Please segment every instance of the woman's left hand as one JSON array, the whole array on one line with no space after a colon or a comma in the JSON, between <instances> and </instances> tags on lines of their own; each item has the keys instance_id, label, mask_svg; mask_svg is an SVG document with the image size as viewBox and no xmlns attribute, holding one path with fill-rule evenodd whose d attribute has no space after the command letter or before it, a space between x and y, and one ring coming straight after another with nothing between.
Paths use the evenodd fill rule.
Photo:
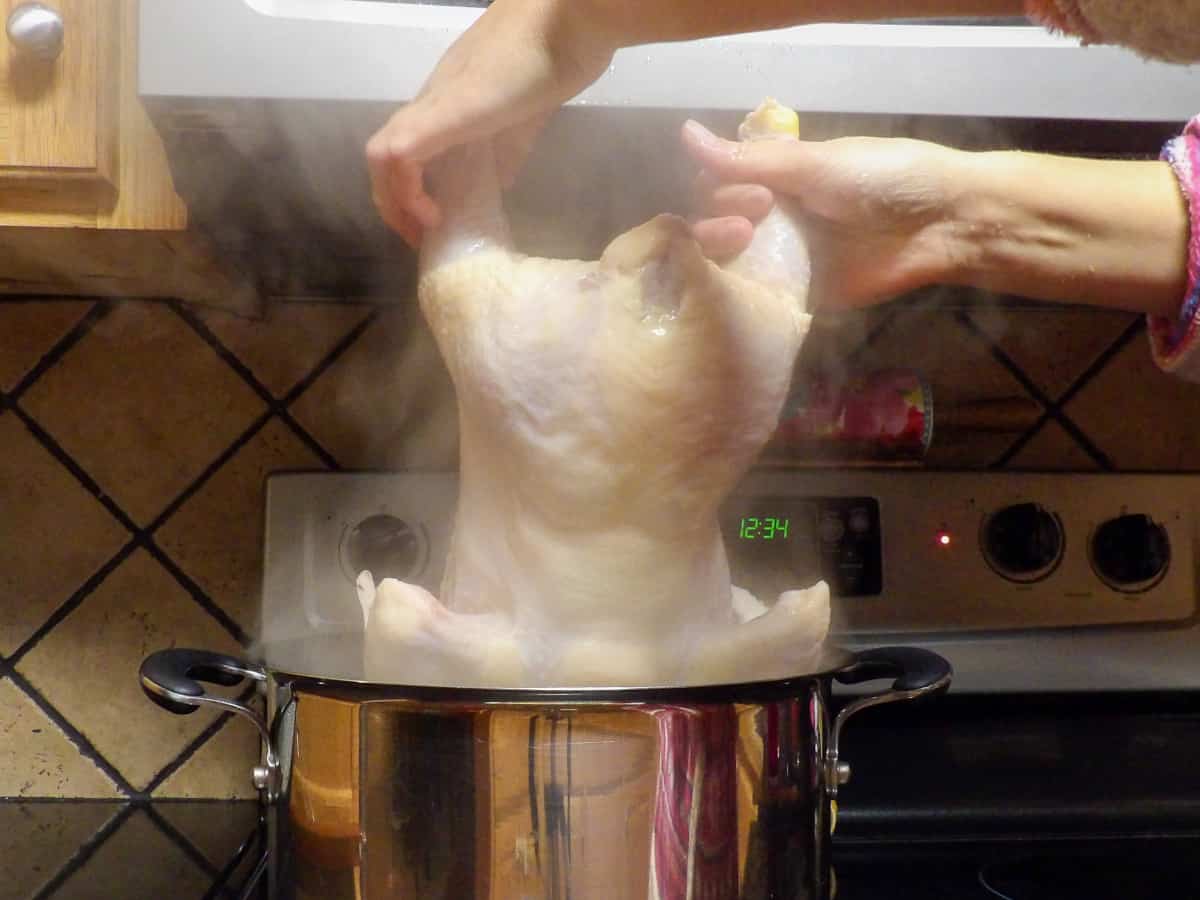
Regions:
<instances>
[{"instance_id":1,"label":"woman's left hand","mask_svg":"<svg viewBox=\"0 0 1200 900\"><path fill-rule=\"evenodd\" d=\"M803 222L813 262L812 305L839 308L868 306L945 277L956 266L951 183L958 152L935 144L903 139L847 138L823 142L766 141L743 143L722 140L695 123L687 124L683 133L684 146L703 169L696 188L702 218L694 226L694 234L711 257L734 256L749 244L755 226L777 201L787 202Z\"/></svg>"}]
</instances>

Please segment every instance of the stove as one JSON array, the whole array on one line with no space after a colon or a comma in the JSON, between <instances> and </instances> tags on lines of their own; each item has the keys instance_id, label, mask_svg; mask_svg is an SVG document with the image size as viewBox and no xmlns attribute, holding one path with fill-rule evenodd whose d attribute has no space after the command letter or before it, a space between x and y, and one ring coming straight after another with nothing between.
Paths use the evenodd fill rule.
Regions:
<instances>
[{"instance_id":1,"label":"stove","mask_svg":"<svg viewBox=\"0 0 1200 900\"><path fill-rule=\"evenodd\" d=\"M1156 897L1200 898L1200 709L1196 579L1200 476L947 472L918 470L759 470L747 477L720 513L735 580L765 596L824 577L832 586L836 641L854 647L893 643L927 645L951 659L957 671L952 694L924 705L874 710L846 730L841 749L856 773L840 791L833 859L841 900L991 900L1099 900ZM354 631L362 620L353 580L362 567L437 589L447 550L458 483L451 473L283 473L268 480L263 601L264 630L279 638ZM850 689L836 703L856 700Z\"/></svg>"},{"instance_id":2,"label":"stove","mask_svg":"<svg viewBox=\"0 0 1200 900\"><path fill-rule=\"evenodd\" d=\"M891 469L757 471L745 480L721 512L734 581L769 602L781 592L826 579L833 593L834 639L851 648L900 642L930 647L955 666L955 693L1142 691L1200 688L1200 622L1197 618L1196 552L1200 521L1200 476L957 472ZM353 582L361 569L419 584L436 593L447 552L457 487L455 475L411 472L391 474L294 474L275 476L268 483L263 608L264 633L282 639L360 629L361 613Z\"/></svg>"},{"instance_id":3,"label":"stove","mask_svg":"<svg viewBox=\"0 0 1200 900\"><path fill-rule=\"evenodd\" d=\"M1200 741L1200 696L1184 692L1145 694L949 696L899 718L882 709L847 733L846 753L856 761L856 778L843 789L834 860L841 887L838 900L1121 900L1200 897L1200 773L1192 761Z\"/></svg>"}]
</instances>

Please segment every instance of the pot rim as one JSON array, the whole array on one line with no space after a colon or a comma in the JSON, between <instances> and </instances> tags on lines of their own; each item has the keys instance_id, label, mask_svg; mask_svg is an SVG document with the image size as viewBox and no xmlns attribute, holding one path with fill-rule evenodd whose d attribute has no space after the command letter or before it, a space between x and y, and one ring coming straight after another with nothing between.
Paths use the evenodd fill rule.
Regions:
<instances>
[{"instance_id":1,"label":"pot rim","mask_svg":"<svg viewBox=\"0 0 1200 900\"><path fill-rule=\"evenodd\" d=\"M271 652L280 646L268 644L259 647L254 655L274 683L287 683L305 691L357 701L382 700L407 700L481 705L512 704L615 703L619 704L694 703L723 703L777 698L796 694L799 686L814 679L829 677L853 665L857 655L837 645L825 643L808 670L737 682L663 685L559 686L528 688L442 685L377 682L362 678L316 674L309 666L287 665Z\"/></svg>"}]
</instances>

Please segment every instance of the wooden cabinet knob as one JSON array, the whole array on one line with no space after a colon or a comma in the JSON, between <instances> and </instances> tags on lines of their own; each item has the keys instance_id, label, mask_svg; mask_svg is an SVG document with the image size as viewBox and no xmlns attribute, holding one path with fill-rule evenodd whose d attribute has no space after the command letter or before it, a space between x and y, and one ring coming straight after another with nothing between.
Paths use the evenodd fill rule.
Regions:
<instances>
[{"instance_id":1,"label":"wooden cabinet knob","mask_svg":"<svg viewBox=\"0 0 1200 900\"><path fill-rule=\"evenodd\" d=\"M65 29L62 17L58 11L40 2L26 2L14 7L9 16L6 29L9 39L18 51L41 60L53 60L61 53Z\"/></svg>"}]
</instances>

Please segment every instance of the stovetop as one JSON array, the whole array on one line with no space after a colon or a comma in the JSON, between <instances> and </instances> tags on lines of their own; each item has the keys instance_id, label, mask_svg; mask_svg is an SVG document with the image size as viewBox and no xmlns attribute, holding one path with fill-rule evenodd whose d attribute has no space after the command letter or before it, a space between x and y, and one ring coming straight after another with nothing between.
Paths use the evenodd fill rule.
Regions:
<instances>
[{"instance_id":1,"label":"stovetop","mask_svg":"<svg viewBox=\"0 0 1200 900\"><path fill-rule=\"evenodd\" d=\"M184 801L158 804L149 809L83 801L36 804L0 801L0 818L9 824L0 841L5 853L0 868L6 875L0 898L131 900L239 900L265 839L254 827L255 805ZM834 856L839 900L1138 900L1149 898L1189 900L1200 896L1200 834L1130 834L1099 837L1052 838L1030 834L968 838L900 833L872 838L861 834L836 840ZM85 838L64 823L95 817L98 808L111 806L119 822ZM25 875L53 855L69 861L59 872L42 871L39 885ZM24 836L37 842L38 852L16 850ZM247 900L268 900L262 888L249 894ZM163 832L152 820L169 823Z\"/></svg>"},{"instance_id":2,"label":"stovetop","mask_svg":"<svg viewBox=\"0 0 1200 900\"><path fill-rule=\"evenodd\" d=\"M837 900L1102 900L1148 900L1155 897L1182 900L1200 897L1200 836L1134 835L1101 839L1042 840L1032 836L995 842L963 841L845 842L835 847L835 865L839 886Z\"/></svg>"},{"instance_id":3,"label":"stovetop","mask_svg":"<svg viewBox=\"0 0 1200 900\"><path fill-rule=\"evenodd\" d=\"M1179 692L1154 694L950 696L906 709L875 709L847 730L842 755L853 767L853 779L843 790L834 858L843 900L1128 900L1200 898L1200 769L1194 762L1200 742L1200 695Z\"/></svg>"}]
</instances>

